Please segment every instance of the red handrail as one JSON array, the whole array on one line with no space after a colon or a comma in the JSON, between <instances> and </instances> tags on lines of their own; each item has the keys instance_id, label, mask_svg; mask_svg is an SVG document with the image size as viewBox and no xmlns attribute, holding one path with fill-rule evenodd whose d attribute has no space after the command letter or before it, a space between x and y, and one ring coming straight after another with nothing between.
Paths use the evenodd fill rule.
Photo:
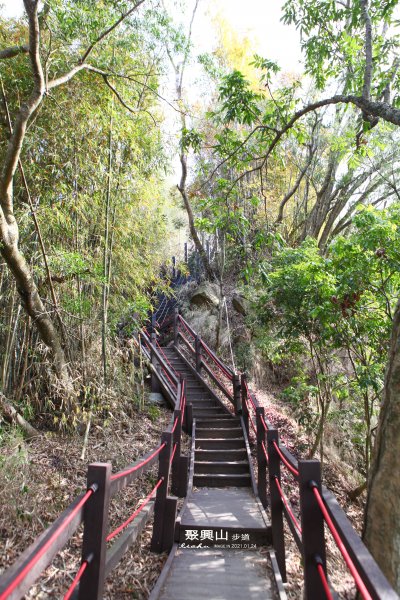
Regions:
<instances>
[{"instance_id":1,"label":"red handrail","mask_svg":"<svg viewBox=\"0 0 400 600\"><path fill-rule=\"evenodd\" d=\"M354 579L358 589L363 599L364 600L372 600L372 597L368 591L350 556L340 537L340 536L326 508L317 486L315 483L311 482L313 492L326 522L337 545Z\"/></svg>"},{"instance_id":2,"label":"red handrail","mask_svg":"<svg viewBox=\"0 0 400 600\"><path fill-rule=\"evenodd\" d=\"M74 579L68 590L64 596L64 600L70 600L71 597L85 570L88 565L88 561L86 560L84 561L83 561Z\"/></svg>"},{"instance_id":3,"label":"red handrail","mask_svg":"<svg viewBox=\"0 0 400 600\"><path fill-rule=\"evenodd\" d=\"M275 475L274 480L277 486L279 493L284 504L294 524L298 530L301 535L302 531L301 527L296 518L293 512L285 495L284 494L277 476L276 477Z\"/></svg>"},{"instance_id":4,"label":"red handrail","mask_svg":"<svg viewBox=\"0 0 400 600\"><path fill-rule=\"evenodd\" d=\"M126 470L121 471L111 476L111 481L113 481L119 479L136 471L145 465L165 447L166 443L165 441L164 443L159 446L151 455L144 460L138 464Z\"/></svg>"},{"instance_id":5,"label":"red handrail","mask_svg":"<svg viewBox=\"0 0 400 600\"><path fill-rule=\"evenodd\" d=\"M294 468L285 457L282 452L275 440L273 440L273 444L279 456L282 461L292 474L296 476L297 478L299 475L299 471Z\"/></svg>"},{"instance_id":6,"label":"red handrail","mask_svg":"<svg viewBox=\"0 0 400 600\"><path fill-rule=\"evenodd\" d=\"M195 334L191 328L189 326L185 320L181 315L177 315L179 320L183 325L188 333L194 338L195 338Z\"/></svg>"},{"instance_id":7,"label":"red handrail","mask_svg":"<svg viewBox=\"0 0 400 600\"><path fill-rule=\"evenodd\" d=\"M58 528L47 541L29 561L16 577L0 595L0 600L6 600L15 589L19 585L34 566L47 551L58 537L65 529L97 489L97 486L89 489L83 496L79 502Z\"/></svg>"},{"instance_id":8,"label":"red handrail","mask_svg":"<svg viewBox=\"0 0 400 600\"><path fill-rule=\"evenodd\" d=\"M220 362L218 358L214 356L214 355L209 348L202 339L200 342L207 354L219 368L221 371L225 376L227 378L231 381L233 380L233 375L230 374L222 363L223 362Z\"/></svg>"},{"instance_id":9,"label":"red handrail","mask_svg":"<svg viewBox=\"0 0 400 600\"><path fill-rule=\"evenodd\" d=\"M130 524L134 519L148 503L155 492L162 484L165 479L161 478L156 485L152 490L147 496L143 503L138 507L130 517L112 532L107 536L106 540L107 542L111 540Z\"/></svg>"},{"instance_id":10,"label":"red handrail","mask_svg":"<svg viewBox=\"0 0 400 600\"><path fill-rule=\"evenodd\" d=\"M170 464L172 464L175 454L177 446L177 441L174 445L173 450L171 454L170 460Z\"/></svg>"},{"instance_id":11,"label":"red handrail","mask_svg":"<svg viewBox=\"0 0 400 600\"><path fill-rule=\"evenodd\" d=\"M321 563L317 563L317 568L324 590L326 596L328 600L333 600L333 598L326 576L323 566Z\"/></svg>"},{"instance_id":12,"label":"red handrail","mask_svg":"<svg viewBox=\"0 0 400 600\"><path fill-rule=\"evenodd\" d=\"M160 345L156 339L156 344L164 357L166 361L172 370L177 376L179 380L179 374L176 370L172 365L170 361L166 355L163 349Z\"/></svg>"},{"instance_id":13,"label":"red handrail","mask_svg":"<svg viewBox=\"0 0 400 600\"><path fill-rule=\"evenodd\" d=\"M261 443L261 444L263 451L264 454L266 459L267 464L269 464L269 460L268 455L264 442Z\"/></svg>"},{"instance_id":14,"label":"red handrail","mask_svg":"<svg viewBox=\"0 0 400 600\"><path fill-rule=\"evenodd\" d=\"M256 410L256 406L251 396L250 391L248 387L247 381L245 380L244 382L247 394L247 397L251 404L254 410L254 413Z\"/></svg>"},{"instance_id":15,"label":"red handrail","mask_svg":"<svg viewBox=\"0 0 400 600\"><path fill-rule=\"evenodd\" d=\"M176 417L172 428L171 431L171 433L174 433L178 422L178 417Z\"/></svg>"}]
</instances>

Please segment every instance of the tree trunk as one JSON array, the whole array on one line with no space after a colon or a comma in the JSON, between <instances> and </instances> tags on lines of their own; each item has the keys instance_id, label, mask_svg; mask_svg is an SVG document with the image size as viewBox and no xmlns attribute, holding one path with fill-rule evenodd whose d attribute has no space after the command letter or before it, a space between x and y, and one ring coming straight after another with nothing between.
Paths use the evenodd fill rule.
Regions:
<instances>
[{"instance_id":1,"label":"tree trunk","mask_svg":"<svg viewBox=\"0 0 400 600\"><path fill-rule=\"evenodd\" d=\"M14 408L9 400L0 392L0 411L5 420L10 423L14 422L20 426L23 430L28 440L41 435L38 431L27 422L18 411Z\"/></svg>"},{"instance_id":2,"label":"tree trunk","mask_svg":"<svg viewBox=\"0 0 400 600\"><path fill-rule=\"evenodd\" d=\"M109 281L108 274L109 231L110 225L111 180L112 176L112 145L113 123L113 98L112 96L109 129L108 152L109 150L108 164L107 183L105 203L104 232L103 265L103 278L104 276L102 295L102 352L103 374L104 385L107 386L107 338L108 316L108 293L107 293Z\"/></svg>"},{"instance_id":3,"label":"tree trunk","mask_svg":"<svg viewBox=\"0 0 400 600\"><path fill-rule=\"evenodd\" d=\"M72 391L72 387L69 376L64 352L60 342L59 337L39 295L37 288L28 265L24 257L20 251L16 243L12 244L7 244L3 239L3 243L0 250L1 254L15 278L18 292L21 298L22 305L35 324L42 340L48 346L52 353L56 374L66 387L67 391Z\"/></svg>"},{"instance_id":4,"label":"tree trunk","mask_svg":"<svg viewBox=\"0 0 400 600\"><path fill-rule=\"evenodd\" d=\"M377 435L371 467L369 480L364 533L364 539L369 549L382 570L397 592L400 593L400 473L398 468L400 451L400 300L396 308L393 325L388 366L385 382L383 402L380 413Z\"/></svg>"}]
</instances>

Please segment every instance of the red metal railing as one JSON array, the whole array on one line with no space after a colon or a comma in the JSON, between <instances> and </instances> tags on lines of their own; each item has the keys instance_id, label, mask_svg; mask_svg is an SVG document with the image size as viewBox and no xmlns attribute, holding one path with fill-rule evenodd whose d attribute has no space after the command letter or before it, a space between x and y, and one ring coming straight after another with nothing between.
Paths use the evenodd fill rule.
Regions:
<instances>
[{"instance_id":1,"label":"red metal railing","mask_svg":"<svg viewBox=\"0 0 400 600\"><path fill-rule=\"evenodd\" d=\"M320 486L310 477L308 465L312 467L313 473L318 475L320 467L318 461L298 461L278 440L278 433L265 418L263 409L249 389L246 379L242 375L242 411L246 426L253 430L257 444L258 484L260 498L265 506L270 505L275 548L280 569L284 579L286 574L283 532L283 516L286 520L303 557L306 596L309 600L334 599L326 573L325 544L323 524L318 524L318 514L310 501L309 495L311 490L320 511L333 537L354 580L361 597L365 600L379 600L382 587L391 599L397 598L390 586L351 527L346 525L347 519L334 498L330 498L331 507L327 507L324 495L320 490ZM299 486L300 500L300 515L304 525L300 524L293 508L283 490L280 475L280 465L284 466L295 479ZM318 529L318 536L312 531L312 545L319 538L320 553L309 559L304 554L309 546L310 527ZM337 512L337 520L343 523L340 532L328 510ZM346 545L363 549L361 554L354 553L352 559ZM267 501L266 489L267 485L266 472L269 473L270 500ZM315 515L315 520L310 519L310 509ZM349 529L352 533L352 540L349 539ZM370 568L374 569L373 575ZM371 595L372 590L376 591Z\"/></svg>"},{"instance_id":2,"label":"red metal railing","mask_svg":"<svg viewBox=\"0 0 400 600\"><path fill-rule=\"evenodd\" d=\"M179 468L181 460L188 461L180 453L180 442L186 406L185 385L184 381L176 385L174 406L175 410L171 425L163 435L161 444L131 466L111 475L111 465L101 465L97 463L89 466L88 480L98 468L104 476L101 482L91 484L85 494L75 500L58 519L54 525L33 544L33 548L27 558L23 555L10 571L6 571L0 578L0 599L5 600L17 594L21 597L26 593L40 574L48 565L59 550L63 548L81 523L85 524L83 548L88 548L93 529L87 530L83 508L95 497L99 496L98 507L102 505L107 512L109 499L134 481L151 467L155 461L159 460L159 470L157 482L145 498L128 518L110 533L106 532L107 520L95 505L90 505L92 527L98 527L101 544L107 544L120 534L122 541L112 545L103 555L104 563L99 564L101 554L97 545L83 557L78 570L63 599L69 600L80 585L78 594L80 600L93 600L99 596L99 586L104 579L104 572L108 573L117 564L128 547L135 541L137 535L131 535L127 529L130 524L143 515L146 520L154 509L154 523L152 545L153 550L160 552L172 546L175 518L170 509L166 513L167 503L172 500L167 496L170 480L172 488L180 496L186 495L187 481L182 476ZM151 512L143 513L144 509L155 499ZM150 352L154 349L151 343L147 338L147 345ZM86 591L81 591L82 583Z\"/></svg>"},{"instance_id":3,"label":"red metal railing","mask_svg":"<svg viewBox=\"0 0 400 600\"><path fill-rule=\"evenodd\" d=\"M0 600L6 600L20 585L35 566L46 554L56 541L67 528L82 509L91 496L97 491L98 487L94 486L92 488L87 490L87 491L68 513L68 515L65 519L40 548L31 556L26 564L19 571L13 579L0 594Z\"/></svg>"}]
</instances>

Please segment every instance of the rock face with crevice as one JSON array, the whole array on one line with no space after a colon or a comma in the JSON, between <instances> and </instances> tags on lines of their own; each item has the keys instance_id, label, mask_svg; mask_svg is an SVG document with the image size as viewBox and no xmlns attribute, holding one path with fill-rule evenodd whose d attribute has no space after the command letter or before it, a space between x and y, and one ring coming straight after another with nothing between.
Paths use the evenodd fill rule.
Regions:
<instances>
[{"instance_id":1,"label":"rock face with crevice","mask_svg":"<svg viewBox=\"0 0 400 600\"><path fill-rule=\"evenodd\" d=\"M190 297L190 305L200 307L213 307L218 308L220 302L219 297L219 291L218 286L210 282L206 282L199 285L193 292Z\"/></svg>"},{"instance_id":2,"label":"rock face with crevice","mask_svg":"<svg viewBox=\"0 0 400 600\"><path fill-rule=\"evenodd\" d=\"M249 301L241 292L237 291L235 291L232 296L232 305L235 311L245 316L249 313L250 306L250 302Z\"/></svg>"}]
</instances>

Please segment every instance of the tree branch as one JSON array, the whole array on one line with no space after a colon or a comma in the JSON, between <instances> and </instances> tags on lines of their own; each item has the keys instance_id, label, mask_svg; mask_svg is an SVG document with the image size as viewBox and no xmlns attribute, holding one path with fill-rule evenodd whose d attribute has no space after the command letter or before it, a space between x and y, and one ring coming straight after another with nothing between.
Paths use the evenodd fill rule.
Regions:
<instances>
[{"instance_id":1,"label":"tree branch","mask_svg":"<svg viewBox=\"0 0 400 600\"><path fill-rule=\"evenodd\" d=\"M40 37L39 24L37 11L38 7L38 0L24 0L24 4L29 20L29 51L34 81L34 88L27 102L22 104L14 124L13 131L8 144L2 172L0 185L2 194L3 209L7 219L13 219L12 212L12 195L10 191L13 179L18 163L28 120L38 107L42 99L45 89L43 72L41 64L39 51Z\"/></svg>"},{"instance_id":2,"label":"tree branch","mask_svg":"<svg viewBox=\"0 0 400 600\"><path fill-rule=\"evenodd\" d=\"M315 152L315 148L312 143L309 148L309 154L306 162L303 168L300 172L297 179L292 187L284 197L281 202L277 218L274 224L280 224L283 219L283 214L284 208L291 197L295 194L299 187L307 171L310 166L314 156Z\"/></svg>"},{"instance_id":3,"label":"tree branch","mask_svg":"<svg viewBox=\"0 0 400 600\"><path fill-rule=\"evenodd\" d=\"M280 141L289 130L293 128L297 121L307 114L328 105L347 104L351 104L362 110L363 114L369 115L382 119L387 122L400 126L400 110L384 102L374 102L359 96L339 94L307 105L295 113L283 128L279 131L271 142L265 155L258 159L263 161L255 167L243 173L234 180L229 191L230 193L235 185L248 174L264 168L269 157Z\"/></svg>"},{"instance_id":4,"label":"tree branch","mask_svg":"<svg viewBox=\"0 0 400 600\"><path fill-rule=\"evenodd\" d=\"M112 25L101 33L98 37L87 49L82 56L79 62L82 64L84 63L97 44L111 33L114 29L140 6L146 0L138 0L138 2L130 9L125 13Z\"/></svg>"},{"instance_id":5,"label":"tree branch","mask_svg":"<svg viewBox=\"0 0 400 600\"><path fill-rule=\"evenodd\" d=\"M365 58L364 79L362 97L366 100L370 100L372 76L373 67L372 48L372 26L371 19L369 14L368 5L369 4L368 0L360 0L361 10L365 25Z\"/></svg>"},{"instance_id":6,"label":"tree branch","mask_svg":"<svg viewBox=\"0 0 400 600\"><path fill-rule=\"evenodd\" d=\"M0 59L7 59L12 58L20 54L27 54L29 51L29 46L27 45L20 45L22 46L17 46L11 47L1 50L0 51Z\"/></svg>"},{"instance_id":7,"label":"tree branch","mask_svg":"<svg viewBox=\"0 0 400 600\"><path fill-rule=\"evenodd\" d=\"M154 125L157 126L157 123L155 119L151 113L145 109L134 109L127 105L125 101L124 101L119 93L109 81L107 75L103 75L103 78L106 84L117 98L120 103L132 114L137 114L141 112L144 112L150 116L153 121Z\"/></svg>"}]
</instances>

